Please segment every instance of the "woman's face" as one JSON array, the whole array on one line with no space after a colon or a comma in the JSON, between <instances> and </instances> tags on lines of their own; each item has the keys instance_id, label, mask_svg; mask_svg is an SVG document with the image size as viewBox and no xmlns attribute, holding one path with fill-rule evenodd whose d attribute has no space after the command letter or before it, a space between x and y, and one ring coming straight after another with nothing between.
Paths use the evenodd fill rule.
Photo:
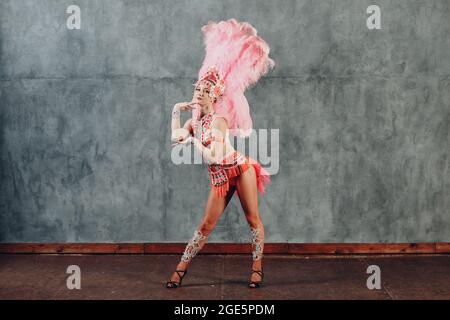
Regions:
<instances>
[{"instance_id":1,"label":"woman's face","mask_svg":"<svg viewBox=\"0 0 450 320\"><path fill-rule=\"evenodd\" d=\"M209 96L210 90L210 85L208 81L202 81L196 85L194 91L193 100L191 101L196 102L200 105L202 109L210 109L214 103L213 99Z\"/></svg>"}]
</instances>

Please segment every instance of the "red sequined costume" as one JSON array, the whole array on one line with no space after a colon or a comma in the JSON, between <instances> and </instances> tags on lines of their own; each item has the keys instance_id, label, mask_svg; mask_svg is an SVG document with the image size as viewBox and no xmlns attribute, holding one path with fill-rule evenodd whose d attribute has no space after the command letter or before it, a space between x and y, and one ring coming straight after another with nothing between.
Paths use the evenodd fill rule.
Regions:
<instances>
[{"instance_id":1,"label":"red sequined costume","mask_svg":"<svg viewBox=\"0 0 450 320\"><path fill-rule=\"evenodd\" d=\"M210 178L210 184L218 197L225 197L231 186L236 185L236 183L238 176L250 168L251 164L255 169L257 180L257 188L262 195L265 191L265 187L270 181L269 173L260 165L260 163L248 156L245 156L237 151L233 151L233 152L223 157L221 163L208 165L208 170ZM200 119L201 131L201 142L206 147L208 147L214 139L220 139L212 135L211 124L215 116L213 113L209 113ZM194 121L190 131L192 135L197 136L197 130L198 130L196 122ZM225 142L222 138L220 142Z\"/></svg>"},{"instance_id":2,"label":"red sequined costume","mask_svg":"<svg viewBox=\"0 0 450 320\"><path fill-rule=\"evenodd\" d=\"M224 21L217 22L211 21L201 29L204 35L205 57L198 74L198 80L195 86L201 82L208 84L209 95L214 104L213 111L201 117L200 108L193 109L191 134L200 139L203 146L207 147L214 141L225 143L229 148L230 142L228 138L213 136L213 130L211 130L211 122L215 116L224 117L228 124L227 137L229 132L235 136L246 137L251 134L253 126L249 105L244 93L247 87L256 83L261 76L267 73L269 69L274 67L274 62L269 56L270 49L267 43L257 35L257 31L249 22L238 22L235 18ZM225 197L231 186L236 184L238 177L252 166L255 170L257 187L260 193L264 193L265 185L270 182L270 177L267 171L262 168L258 162L236 151L224 156L219 163L209 164L208 169L213 190L218 197ZM201 247L201 242L205 244L209 233L205 234L200 230L195 230L194 234L186 247L181 260L186 263L190 261L197 254ZM260 260L263 255L263 226L255 228L251 227L251 235L253 260Z\"/></svg>"}]
</instances>

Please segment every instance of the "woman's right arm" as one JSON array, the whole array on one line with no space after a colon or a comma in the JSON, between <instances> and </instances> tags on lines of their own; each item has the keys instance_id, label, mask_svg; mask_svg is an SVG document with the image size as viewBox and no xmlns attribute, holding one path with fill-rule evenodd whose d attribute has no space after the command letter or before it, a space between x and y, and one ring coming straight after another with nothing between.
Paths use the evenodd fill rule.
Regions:
<instances>
[{"instance_id":1,"label":"woman's right arm","mask_svg":"<svg viewBox=\"0 0 450 320\"><path fill-rule=\"evenodd\" d=\"M185 102L181 103L179 103L175 104L172 111L171 128L171 133L172 140L178 140L180 136L182 136L184 140L189 134L190 123L190 119L186 122L182 129L181 130L180 117L182 111L188 111L193 109L193 103ZM186 135L186 131L187 129L187 133Z\"/></svg>"},{"instance_id":2,"label":"woman's right arm","mask_svg":"<svg viewBox=\"0 0 450 320\"><path fill-rule=\"evenodd\" d=\"M171 129L172 133L173 131L180 128L180 115L181 113L180 108L178 104L175 104L172 111Z\"/></svg>"},{"instance_id":3,"label":"woman's right arm","mask_svg":"<svg viewBox=\"0 0 450 320\"><path fill-rule=\"evenodd\" d=\"M181 112L185 111L189 111L195 108L193 107L196 103L188 102L183 102L179 103L176 103L173 108L172 113L171 127L173 131L180 128L180 116Z\"/></svg>"}]
</instances>

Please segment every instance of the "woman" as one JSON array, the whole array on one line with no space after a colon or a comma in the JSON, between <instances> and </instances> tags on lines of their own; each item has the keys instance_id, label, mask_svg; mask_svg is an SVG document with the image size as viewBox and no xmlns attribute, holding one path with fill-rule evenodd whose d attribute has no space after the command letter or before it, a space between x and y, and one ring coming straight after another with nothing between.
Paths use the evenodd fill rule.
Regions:
<instances>
[{"instance_id":1,"label":"woman","mask_svg":"<svg viewBox=\"0 0 450 320\"><path fill-rule=\"evenodd\" d=\"M208 163L208 169L211 181L211 186L203 218L186 247L181 259L166 285L167 288L176 288L180 286L192 259L201 249L236 190L251 231L253 265L252 263L249 288L259 288L263 278L262 260L264 244L264 227L258 208L258 190L264 194L265 185L270 182L269 175L258 162L237 152L230 143L229 133L245 137L252 131L252 122L247 101L243 93L248 86L254 83L275 64L268 56L269 48L261 37L256 36L256 30L249 23L239 23L234 19L217 23L211 22L202 28L205 37L206 55L196 84L192 101L174 104L171 123L172 131L172 140L182 144L192 144ZM193 116L180 128L180 112L193 111Z\"/></svg>"}]
</instances>

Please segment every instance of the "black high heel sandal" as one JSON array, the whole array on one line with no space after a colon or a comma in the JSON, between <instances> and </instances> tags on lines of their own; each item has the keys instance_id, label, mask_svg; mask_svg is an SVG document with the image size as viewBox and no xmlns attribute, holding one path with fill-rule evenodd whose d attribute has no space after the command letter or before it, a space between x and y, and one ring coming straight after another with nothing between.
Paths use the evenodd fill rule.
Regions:
<instances>
[{"instance_id":1,"label":"black high heel sandal","mask_svg":"<svg viewBox=\"0 0 450 320\"><path fill-rule=\"evenodd\" d=\"M177 270L175 271L178 275L180 279L178 280L180 281L173 281L169 279L170 280L166 282L166 288L177 288L181 286L183 277L187 274L187 269L185 270ZM181 272L184 274L180 275L180 273Z\"/></svg>"},{"instance_id":2,"label":"black high heel sandal","mask_svg":"<svg viewBox=\"0 0 450 320\"><path fill-rule=\"evenodd\" d=\"M256 273L260 275L261 279L260 281L250 281L248 285L251 288L259 288L262 284L263 279L264 275L263 270L256 270L252 269L251 273L251 277L253 273Z\"/></svg>"}]
</instances>

